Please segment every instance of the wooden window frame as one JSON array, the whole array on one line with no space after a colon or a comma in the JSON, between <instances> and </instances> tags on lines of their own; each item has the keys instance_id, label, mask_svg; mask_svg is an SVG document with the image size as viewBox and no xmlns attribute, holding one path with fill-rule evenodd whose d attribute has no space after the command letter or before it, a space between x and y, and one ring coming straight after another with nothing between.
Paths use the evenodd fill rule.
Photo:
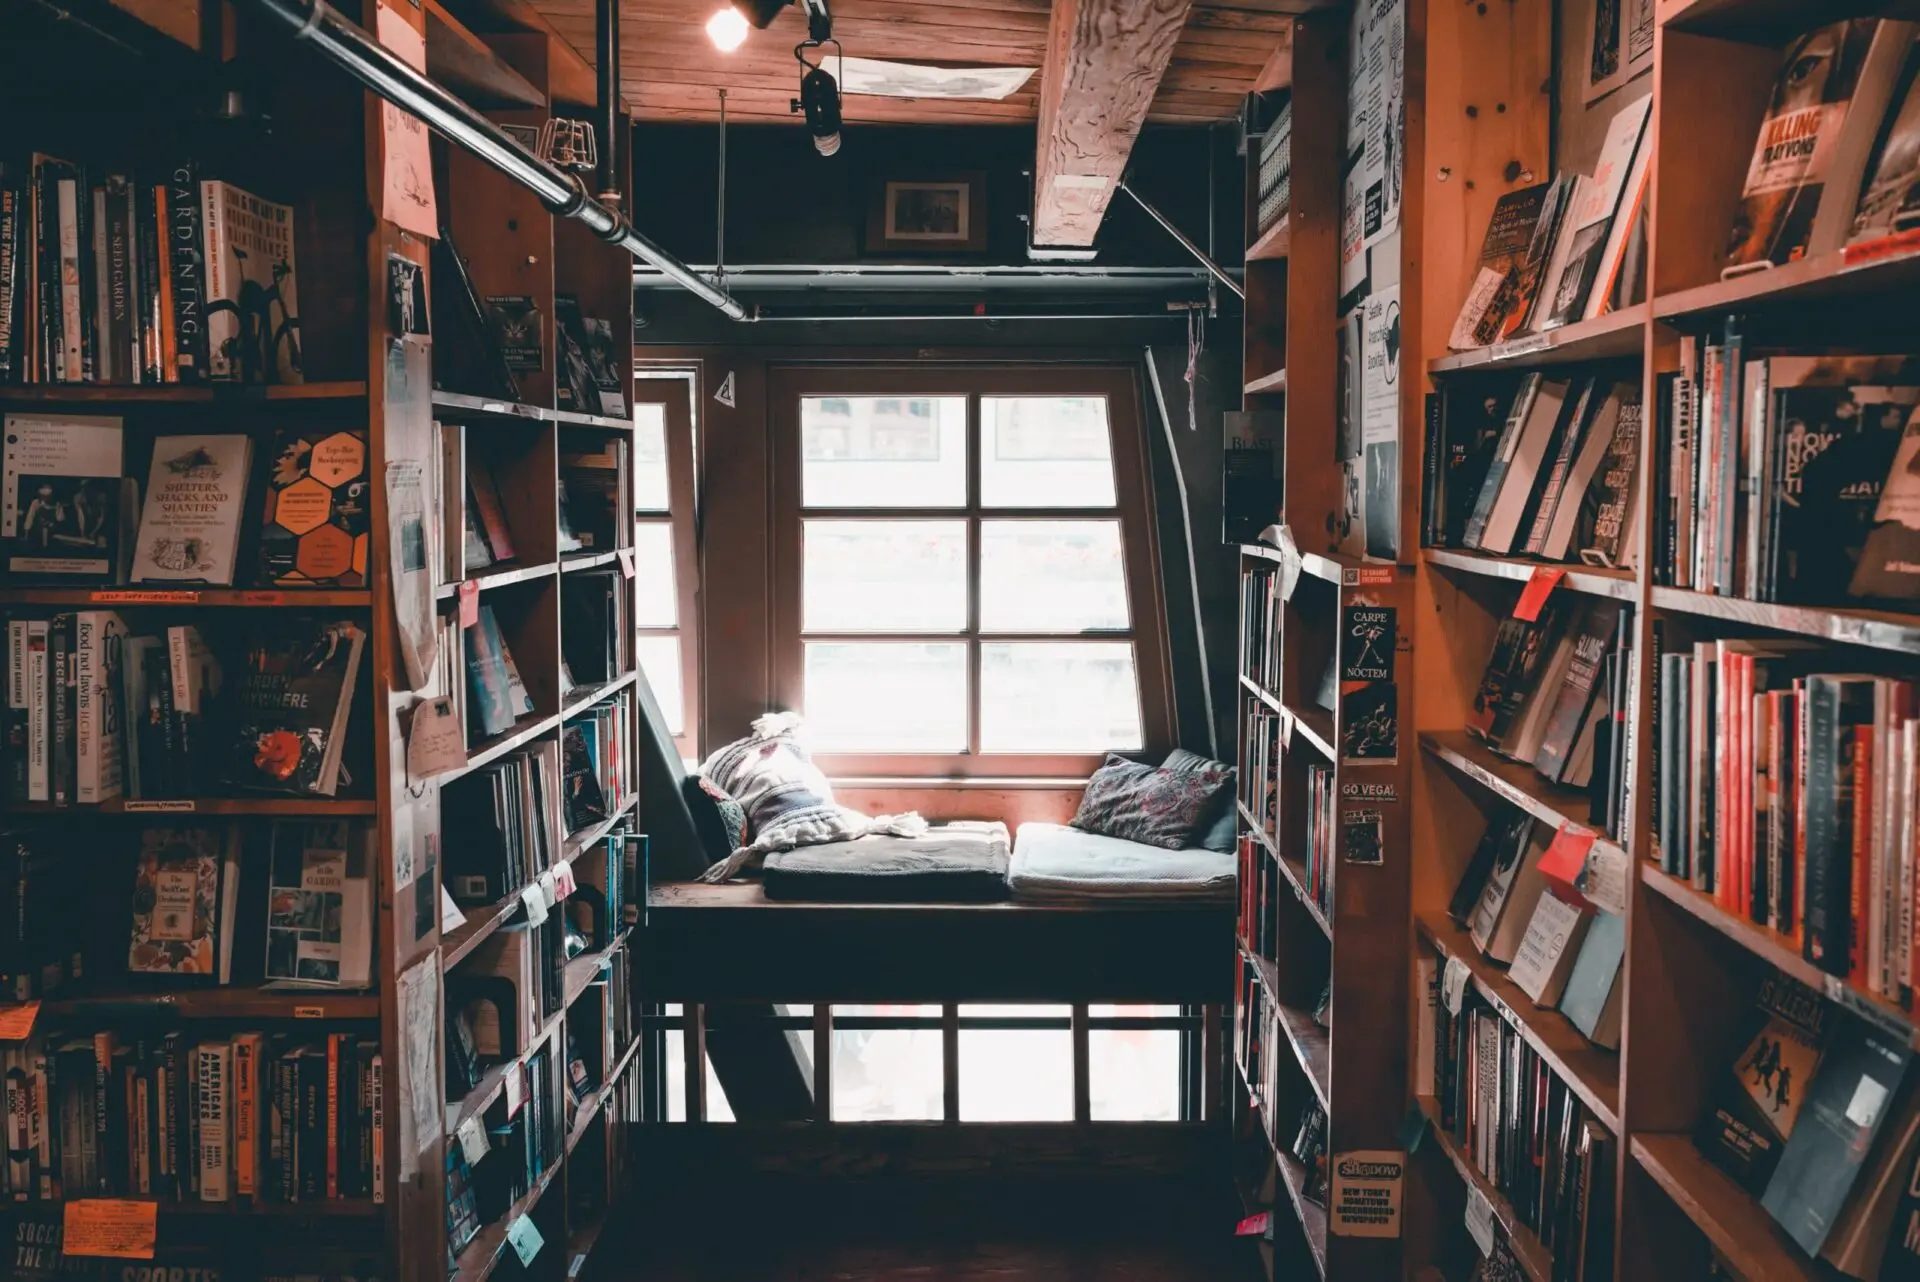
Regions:
<instances>
[{"instance_id":1,"label":"wooden window frame","mask_svg":"<svg viewBox=\"0 0 1920 1282\"><path fill-rule=\"evenodd\" d=\"M779 707L804 708L804 649L802 619L802 519L959 519L968 522L968 622L957 634L862 633L862 641L958 639L968 647L968 739L977 744L980 727L980 657L983 643L1131 637L1140 705L1142 748L1135 754L1157 761L1173 744L1171 677L1150 471L1137 371L1116 365L860 364L774 366L768 373L768 402L773 460L772 636L774 693ZM799 406L803 396L955 396L967 398L967 497L964 506L945 508L803 508ZM980 531L982 519L1110 519L1119 515L1130 627L1110 634L982 633L979 616ZM981 397L1020 396L1100 396L1106 400L1116 499L1112 509L987 507L981 503L979 405ZM1107 753L965 753L818 753L819 764L831 777L930 780L1084 779L1100 766Z\"/></svg>"},{"instance_id":2,"label":"wooden window frame","mask_svg":"<svg viewBox=\"0 0 1920 1282\"><path fill-rule=\"evenodd\" d=\"M671 527L672 558L675 576L676 626L668 627L635 626L636 638L673 636L679 642L682 689L682 730L672 738L683 759L698 759L700 730L703 723L700 680L699 573L697 538L697 502L694 412L697 382L693 372L641 366L632 386L636 421L640 404L660 405L664 412L669 509L664 522ZM636 525L663 524L660 513L640 510L635 496Z\"/></svg>"}]
</instances>

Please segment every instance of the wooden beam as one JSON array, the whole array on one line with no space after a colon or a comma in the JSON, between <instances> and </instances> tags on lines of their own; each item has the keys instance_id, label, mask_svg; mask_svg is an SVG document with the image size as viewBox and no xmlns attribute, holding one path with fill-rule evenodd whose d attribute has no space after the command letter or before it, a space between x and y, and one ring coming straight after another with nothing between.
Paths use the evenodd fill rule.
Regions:
<instances>
[{"instance_id":1,"label":"wooden beam","mask_svg":"<svg viewBox=\"0 0 1920 1282\"><path fill-rule=\"evenodd\" d=\"M1054 0L1040 92L1033 242L1052 246L1088 246L1093 241L1186 22L1191 0Z\"/></svg>"}]
</instances>

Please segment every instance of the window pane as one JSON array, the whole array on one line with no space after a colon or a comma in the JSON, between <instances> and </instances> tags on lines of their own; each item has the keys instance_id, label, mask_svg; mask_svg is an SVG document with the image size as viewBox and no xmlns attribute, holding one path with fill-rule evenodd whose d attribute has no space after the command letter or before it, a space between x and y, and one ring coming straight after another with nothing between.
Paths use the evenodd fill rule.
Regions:
<instances>
[{"instance_id":1,"label":"window pane","mask_svg":"<svg viewBox=\"0 0 1920 1282\"><path fill-rule=\"evenodd\" d=\"M634 473L637 509L643 512L666 512L671 507L666 455L666 426L664 405L641 402L635 405L634 454Z\"/></svg>"},{"instance_id":2,"label":"window pane","mask_svg":"<svg viewBox=\"0 0 1920 1282\"><path fill-rule=\"evenodd\" d=\"M664 521L638 524L635 534L637 627L677 627L677 603L672 526Z\"/></svg>"},{"instance_id":3,"label":"window pane","mask_svg":"<svg viewBox=\"0 0 1920 1282\"><path fill-rule=\"evenodd\" d=\"M957 507L966 504L966 401L964 397L807 397L801 399L802 501L806 507Z\"/></svg>"},{"instance_id":4,"label":"window pane","mask_svg":"<svg viewBox=\"0 0 1920 1282\"><path fill-rule=\"evenodd\" d=\"M675 636L644 636L637 639L636 652L642 670L660 708L670 734L676 736L685 734L681 663L679 638Z\"/></svg>"},{"instance_id":5,"label":"window pane","mask_svg":"<svg viewBox=\"0 0 1920 1282\"><path fill-rule=\"evenodd\" d=\"M805 661L805 709L809 735L816 748L833 751L916 752L956 752L966 750L967 682L965 645L957 643L832 643L807 643Z\"/></svg>"},{"instance_id":6,"label":"window pane","mask_svg":"<svg viewBox=\"0 0 1920 1282\"><path fill-rule=\"evenodd\" d=\"M810 520L803 523L803 589L804 629L809 632L960 632L967 618L966 526L964 521L870 521Z\"/></svg>"},{"instance_id":7,"label":"window pane","mask_svg":"<svg viewBox=\"0 0 1920 1282\"><path fill-rule=\"evenodd\" d=\"M1076 632L1093 629L1126 629L1129 623L1120 528L1118 521L984 521L981 533L981 627L988 632Z\"/></svg>"},{"instance_id":8,"label":"window pane","mask_svg":"<svg viewBox=\"0 0 1920 1282\"><path fill-rule=\"evenodd\" d=\"M666 1122L687 1122L686 1110L684 1033L679 1030L667 1030L664 1034L665 1041L663 1070L666 1083ZM706 1062L706 1121L716 1123L730 1123L736 1121L710 1059Z\"/></svg>"},{"instance_id":9,"label":"window pane","mask_svg":"<svg viewBox=\"0 0 1920 1282\"><path fill-rule=\"evenodd\" d=\"M981 495L986 506L1043 507L1112 507L1116 501L1106 401L1099 397L984 397L981 402Z\"/></svg>"},{"instance_id":10,"label":"window pane","mask_svg":"<svg viewBox=\"0 0 1920 1282\"><path fill-rule=\"evenodd\" d=\"M1088 1034L1090 1115L1094 1121L1179 1121L1180 1033L1176 1030L1092 1030Z\"/></svg>"},{"instance_id":11,"label":"window pane","mask_svg":"<svg viewBox=\"0 0 1920 1282\"><path fill-rule=\"evenodd\" d=\"M1071 1033L1067 1030L961 1030L959 1034L959 1111L962 1122L1073 1121L1072 1058Z\"/></svg>"},{"instance_id":12,"label":"window pane","mask_svg":"<svg viewBox=\"0 0 1920 1282\"><path fill-rule=\"evenodd\" d=\"M1139 699L1132 645L1128 642L984 643L981 658L981 748L988 752L1095 752L1142 748Z\"/></svg>"},{"instance_id":13,"label":"window pane","mask_svg":"<svg viewBox=\"0 0 1920 1282\"><path fill-rule=\"evenodd\" d=\"M941 1120L944 1116L944 1061L940 1029L880 1030L835 1028L832 1038L832 1120L837 1122Z\"/></svg>"}]
</instances>

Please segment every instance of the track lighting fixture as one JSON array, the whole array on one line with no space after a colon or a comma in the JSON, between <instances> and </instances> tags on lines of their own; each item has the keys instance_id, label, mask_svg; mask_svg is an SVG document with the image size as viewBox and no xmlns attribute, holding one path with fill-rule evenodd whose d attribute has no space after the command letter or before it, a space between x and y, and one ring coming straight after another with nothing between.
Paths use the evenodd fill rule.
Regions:
<instances>
[{"instance_id":1,"label":"track lighting fixture","mask_svg":"<svg viewBox=\"0 0 1920 1282\"><path fill-rule=\"evenodd\" d=\"M839 150L841 143L840 133L842 118L838 86L833 76L822 66L810 66L801 79L800 97L792 102L792 111L803 112L816 149L822 156L832 156Z\"/></svg>"}]
</instances>

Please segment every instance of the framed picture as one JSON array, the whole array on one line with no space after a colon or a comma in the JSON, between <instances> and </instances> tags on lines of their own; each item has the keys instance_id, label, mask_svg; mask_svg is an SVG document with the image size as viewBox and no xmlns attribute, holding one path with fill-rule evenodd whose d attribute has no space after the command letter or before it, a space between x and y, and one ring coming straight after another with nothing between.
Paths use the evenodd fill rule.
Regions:
<instances>
[{"instance_id":1,"label":"framed picture","mask_svg":"<svg viewBox=\"0 0 1920 1282\"><path fill-rule=\"evenodd\" d=\"M876 184L869 209L866 247L867 253L948 255L984 253L986 246L984 173L972 172L936 177L889 178Z\"/></svg>"}]
</instances>

